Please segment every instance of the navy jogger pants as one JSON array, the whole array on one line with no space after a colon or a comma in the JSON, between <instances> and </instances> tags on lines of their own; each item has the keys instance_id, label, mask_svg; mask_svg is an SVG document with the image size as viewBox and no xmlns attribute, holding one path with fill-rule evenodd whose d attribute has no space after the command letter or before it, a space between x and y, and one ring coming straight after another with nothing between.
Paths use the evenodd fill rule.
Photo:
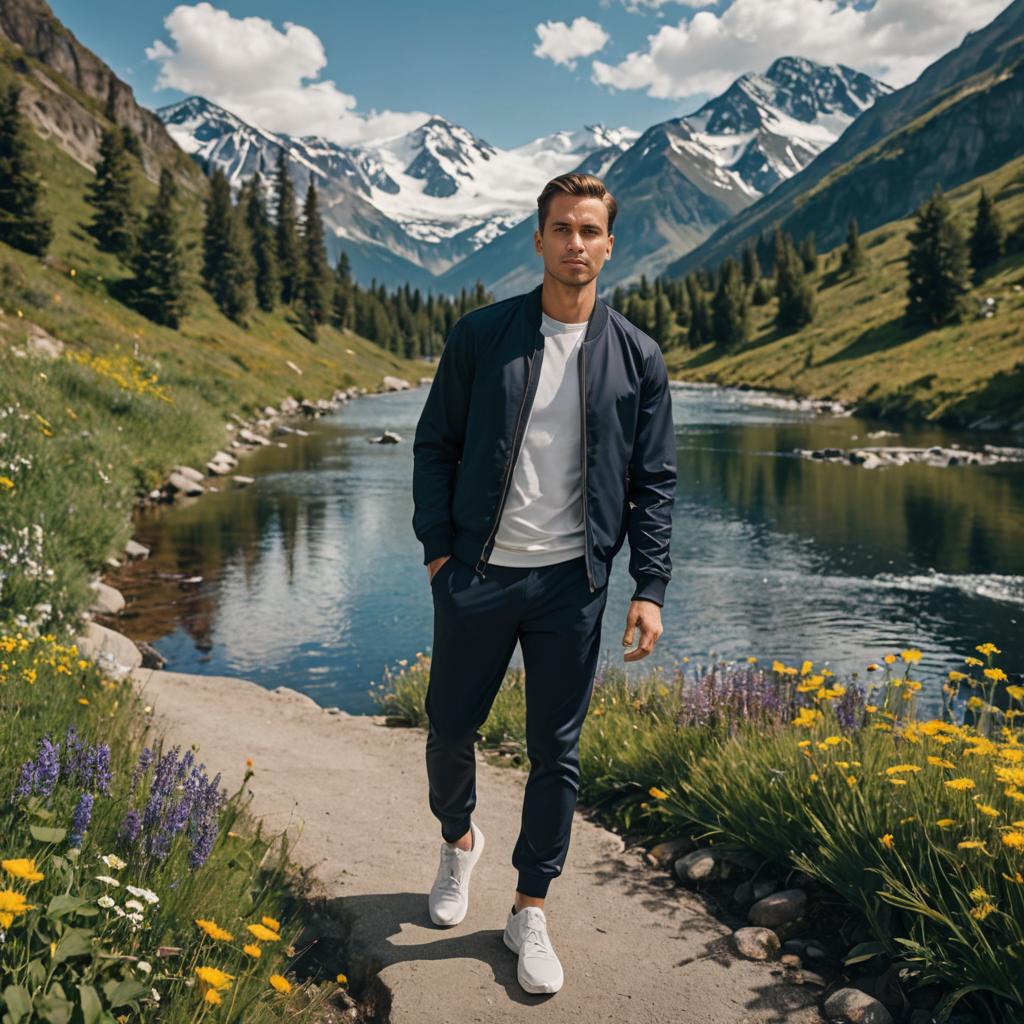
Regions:
<instances>
[{"instance_id":1,"label":"navy jogger pants","mask_svg":"<svg viewBox=\"0 0 1024 1024\"><path fill-rule=\"evenodd\" d=\"M550 881L560 874L566 857L580 780L578 740L590 701L600 646L601 622L607 597L607 585L590 592L583 555L562 562L536 567L487 566L482 579L471 566L451 555L429 581L434 603L433 648L425 708L428 719L426 754L430 809L440 822L442 837L450 843L467 833L476 802L474 746L508 668L517 640L521 644L525 677L527 754L531 765L525 790L520 833L511 857L518 874L517 890L528 896L545 897Z\"/></svg>"}]
</instances>

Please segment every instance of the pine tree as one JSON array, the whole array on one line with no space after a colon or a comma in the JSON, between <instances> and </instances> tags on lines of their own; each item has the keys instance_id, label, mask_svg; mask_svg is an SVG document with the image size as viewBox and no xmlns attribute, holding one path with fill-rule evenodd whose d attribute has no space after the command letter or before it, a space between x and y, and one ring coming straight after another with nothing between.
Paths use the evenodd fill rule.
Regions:
<instances>
[{"instance_id":1,"label":"pine tree","mask_svg":"<svg viewBox=\"0 0 1024 1024\"><path fill-rule=\"evenodd\" d=\"M330 313L332 276L327 258L323 223L319 212L316 187L310 179L304 204L301 241L302 267L299 295L302 307L300 314L304 331L312 340L316 340L316 325L326 323Z\"/></svg>"},{"instance_id":2,"label":"pine tree","mask_svg":"<svg viewBox=\"0 0 1024 1024\"><path fill-rule=\"evenodd\" d=\"M967 244L952 217L950 209L940 187L936 185L933 195L917 209L914 228L907 235L911 248L907 257L908 270L907 317L935 325L959 319L963 313L964 299L968 286Z\"/></svg>"},{"instance_id":3,"label":"pine tree","mask_svg":"<svg viewBox=\"0 0 1024 1024\"><path fill-rule=\"evenodd\" d=\"M158 323L173 327L178 327L186 308L186 277L185 254L181 239L181 227L177 199L178 190L170 171L163 167L160 176L158 192L149 209L132 258L134 277L131 283L133 304L146 316Z\"/></svg>"},{"instance_id":4,"label":"pine tree","mask_svg":"<svg viewBox=\"0 0 1024 1024\"><path fill-rule=\"evenodd\" d=\"M746 342L748 333L748 307L745 288L741 271L735 260L727 257L721 268L718 287L712 301L712 317L711 332L713 340L719 345L728 348L738 348Z\"/></svg>"},{"instance_id":5,"label":"pine tree","mask_svg":"<svg viewBox=\"0 0 1024 1024\"><path fill-rule=\"evenodd\" d=\"M783 331L802 327L813 320L816 306L814 288L804 272L804 263L794 246L790 236L777 230L775 250L776 292L778 299L778 308L776 316L776 326Z\"/></svg>"},{"instance_id":6,"label":"pine tree","mask_svg":"<svg viewBox=\"0 0 1024 1024\"><path fill-rule=\"evenodd\" d=\"M982 187L977 205L976 216L970 236L970 261L973 269L978 272L1000 259L1005 252L1006 234L1000 214L984 188Z\"/></svg>"},{"instance_id":7,"label":"pine tree","mask_svg":"<svg viewBox=\"0 0 1024 1024\"><path fill-rule=\"evenodd\" d=\"M799 252L803 267L805 274L813 274L817 273L818 267L818 257L814 233L812 232L803 239L800 245Z\"/></svg>"},{"instance_id":8,"label":"pine tree","mask_svg":"<svg viewBox=\"0 0 1024 1024\"><path fill-rule=\"evenodd\" d=\"M707 344L712 338L712 321L710 307L706 296L703 291L698 290L691 292L691 306L692 310L687 339L688 345L693 348Z\"/></svg>"},{"instance_id":9,"label":"pine tree","mask_svg":"<svg viewBox=\"0 0 1024 1024\"><path fill-rule=\"evenodd\" d=\"M743 250L742 256L743 262L742 267L744 284L748 287L753 287L761 279L762 273L756 249L752 246L747 245Z\"/></svg>"},{"instance_id":10,"label":"pine tree","mask_svg":"<svg viewBox=\"0 0 1024 1024\"><path fill-rule=\"evenodd\" d=\"M254 285L256 300L260 309L270 313L276 306L280 291L274 236L263 193L262 179L258 170L250 180L240 200L252 244L252 253L255 270Z\"/></svg>"},{"instance_id":11,"label":"pine tree","mask_svg":"<svg viewBox=\"0 0 1024 1024\"><path fill-rule=\"evenodd\" d=\"M279 157L275 181L275 242L277 263L281 286L281 302L290 305L297 297L301 275L301 263L294 188L288 173L286 155L282 149Z\"/></svg>"},{"instance_id":12,"label":"pine tree","mask_svg":"<svg viewBox=\"0 0 1024 1024\"><path fill-rule=\"evenodd\" d=\"M116 254L124 260L129 260L139 228L134 191L134 169L132 161L124 145L124 135L118 128L103 131L95 179L87 188L86 199L97 210L89 228L101 248Z\"/></svg>"},{"instance_id":13,"label":"pine tree","mask_svg":"<svg viewBox=\"0 0 1024 1024\"><path fill-rule=\"evenodd\" d=\"M20 90L17 86L10 86L0 100L0 241L35 255L44 254L53 236L51 221L42 204L42 184L32 162L28 131L18 107Z\"/></svg>"},{"instance_id":14,"label":"pine tree","mask_svg":"<svg viewBox=\"0 0 1024 1024\"><path fill-rule=\"evenodd\" d=\"M663 352L671 346L674 333L674 318L672 308L667 295L662 291L657 294L654 303L654 312L653 337Z\"/></svg>"},{"instance_id":15,"label":"pine tree","mask_svg":"<svg viewBox=\"0 0 1024 1024\"><path fill-rule=\"evenodd\" d=\"M856 218L851 217L848 224L847 240L841 255L841 268L844 273L856 274L863 266L865 262L865 256L861 245L858 224Z\"/></svg>"},{"instance_id":16,"label":"pine tree","mask_svg":"<svg viewBox=\"0 0 1024 1024\"><path fill-rule=\"evenodd\" d=\"M223 172L218 168L211 177L209 193L205 203L206 216L203 233L203 277L206 287L223 313L236 322L243 323L254 300L253 282L255 266L243 212L232 205L230 186Z\"/></svg>"}]
</instances>

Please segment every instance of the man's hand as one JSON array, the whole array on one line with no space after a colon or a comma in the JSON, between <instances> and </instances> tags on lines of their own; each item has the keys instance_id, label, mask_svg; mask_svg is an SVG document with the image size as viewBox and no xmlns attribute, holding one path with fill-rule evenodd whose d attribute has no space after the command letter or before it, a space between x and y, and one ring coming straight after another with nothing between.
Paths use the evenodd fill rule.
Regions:
<instances>
[{"instance_id":1,"label":"man's hand","mask_svg":"<svg viewBox=\"0 0 1024 1024\"><path fill-rule=\"evenodd\" d=\"M451 556L447 555L433 560L427 564L428 574L428 583L432 581L433 577L440 568Z\"/></svg>"},{"instance_id":2,"label":"man's hand","mask_svg":"<svg viewBox=\"0 0 1024 1024\"><path fill-rule=\"evenodd\" d=\"M634 627L639 626L641 635L638 648L624 653L624 661L637 661L650 654L663 631L661 619L661 607L652 601L642 600L632 600L628 609L625 632L622 641L624 646L631 647L634 641Z\"/></svg>"}]
</instances>

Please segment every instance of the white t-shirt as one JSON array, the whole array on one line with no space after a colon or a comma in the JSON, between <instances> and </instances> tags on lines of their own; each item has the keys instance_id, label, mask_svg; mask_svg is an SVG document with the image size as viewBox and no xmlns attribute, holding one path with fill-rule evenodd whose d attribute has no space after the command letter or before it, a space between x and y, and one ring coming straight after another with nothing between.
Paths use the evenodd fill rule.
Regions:
<instances>
[{"instance_id":1,"label":"white t-shirt","mask_svg":"<svg viewBox=\"0 0 1024 1024\"><path fill-rule=\"evenodd\" d=\"M588 322L565 324L542 313L541 332L546 338L540 376L494 542L490 563L511 566L537 566L561 562L585 554L582 492L580 406L578 355Z\"/></svg>"}]
</instances>

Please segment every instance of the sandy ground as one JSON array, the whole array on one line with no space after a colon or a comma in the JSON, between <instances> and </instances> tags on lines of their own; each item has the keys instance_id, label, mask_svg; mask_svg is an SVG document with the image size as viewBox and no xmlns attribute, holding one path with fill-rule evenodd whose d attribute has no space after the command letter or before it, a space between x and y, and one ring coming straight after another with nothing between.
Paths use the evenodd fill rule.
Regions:
<instances>
[{"instance_id":1,"label":"sandy ground","mask_svg":"<svg viewBox=\"0 0 1024 1024\"><path fill-rule=\"evenodd\" d=\"M425 898L436 872L441 836L428 806L423 730L385 727L383 717L329 713L295 690L271 691L246 680L137 669L132 675L169 742L197 746L198 757L233 792L241 783L247 756L255 762L253 811L273 830L287 829L296 842L290 854L320 880L346 933L352 987L366 981L380 1021L410 1024L513 1021L720 1024L819 1023L814 990L779 983L768 965L744 960L732 953L728 929L709 915L696 897L647 864L637 850L625 850L621 838L577 813L566 867L551 887L546 906L550 936L565 970L565 985L556 995L526 995L515 980L516 957L500 940L517 876L509 858L519 829L525 773L487 764L478 752L477 821L488 842L472 876L470 911L462 923L447 930L431 924Z\"/></svg>"}]
</instances>

